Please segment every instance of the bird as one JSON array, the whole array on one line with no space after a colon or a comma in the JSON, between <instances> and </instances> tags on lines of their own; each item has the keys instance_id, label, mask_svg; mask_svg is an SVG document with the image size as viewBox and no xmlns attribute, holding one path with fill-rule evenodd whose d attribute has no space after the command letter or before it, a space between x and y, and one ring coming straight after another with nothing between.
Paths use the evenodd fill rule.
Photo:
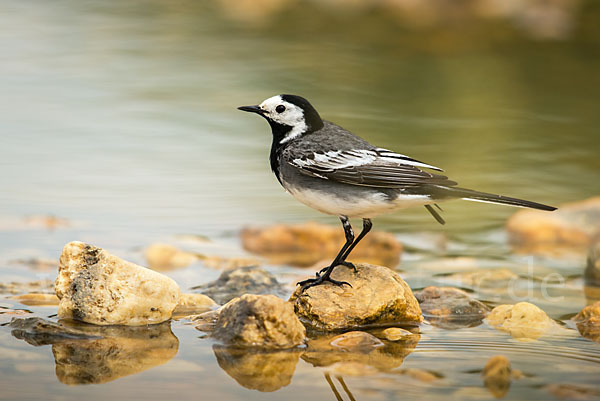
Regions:
<instances>
[{"instance_id":1,"label":"bird","mask_svg":"<svg viewBox=\"0 0 600 401\"><path fill-rule=\"evenodd\" d=\"M341 265L356 270L355 265L346 260L352 251L373 227L372 218L381 214L416 206L423 206L441 224L446 224L440 213L439 202L456 199L553 211L555 207L521 199L458 187L456 182L441 174L442 169L397 152L375 146L338 125L323 119L309 101L298 95L283 94L270 97L258 105L237 107L242 111L258 114L269 123L272 133L272 142L269 156L271 169L284 189L300 202L321 212L339 217L345 233L345 242L332 263L316 273L315 277L298 282L301 294L311 287L329 282L338 286L347 285L351 287L350 283L330 278L335 266ZM363 229L356 238L349 218L362 218Z\"/></svg>"}]
</instances>

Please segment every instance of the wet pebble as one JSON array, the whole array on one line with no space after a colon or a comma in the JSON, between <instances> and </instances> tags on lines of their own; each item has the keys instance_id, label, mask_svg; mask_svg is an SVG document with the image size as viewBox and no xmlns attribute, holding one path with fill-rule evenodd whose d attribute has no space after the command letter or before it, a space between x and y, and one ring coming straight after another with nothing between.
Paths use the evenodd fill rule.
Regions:
<instances>
[{"instance_id":1,"label":"wet pebble","mask_svg":"<svg viewBox=\"0 0 600 401\"><path fill-rule=\"evenodd\" d=\"M600 301L598 301L593 304L585 307L572 319L576 322L579 331L582 336L597 342L600 342Z\"/></svg>"},{"instance_id":2,"label":"wet pebble","mask_svg":"<svg viewBox=\"0 0 600 401\"><path fill-rule=\"evenodd\" d=\"M305 340L305 328L295 314L292 304L272 295L260 295L246 294L229 302L221 308L218 314L213 336L227 344L232 345L267 348L290 348L303 344Z\"/></svg>"},{"instance_id":3,"label":"wet pebble","mask_svg":"<svg viewBox=\"0 0 600 401\"><path fill-rule=\"evenodd\" d=\"M516 339L523 340L534 340L540 337L557 325L548 317L546 313L535 305L527 302L520 302L514 305L500 305L494 308L486 317L486 321L492 326L499 330L507 332Z\"/></svg>"},{"instance_id":4,"label":"wet pebble","mask_svg":"<svg viewBox=\"0 0 600 401\"><path fill-rule=\"evenodd\" d=\"M294 305L296 312L303 322L315 328L327 331L349 329L380 324L416 325L422 321L421 310L410 288L397 273L385 267L366 264L356 264L357 272L344 266L337 266L334 270L331 277L336 280L347 281L353 286L340 286L327 283L309 288L302 293L299 286L289 299Z\"/></svg>"},{"instance_id":5,"label":"wet pebble","mask_svg":"<svg viewBox=\"0 0 600 401\"><path fill-rule=\"evenodd\" d=\"M101 325L143 325L160 323L169 319L178 302L180 295L179 288L175 281L166 276L154 271L121 259L99 248L80 242L71 242L65 246L60 258L59 274L55 286L56 294L60 300L58 314L59 318L68 318Z\"/></svg>"},{"instance_id":6,"label":"wet pebble","mask_svg":"<svg viewBox=\"0 0 600 401\"><path fill-rule=\"evenodd\" d=\"M398 341L405 338L413 336L418 336L418 334L413 333L410 331L401 328L393 327L389 327L391 328L384 329L381 333L384 338L389 341Z\"/></svg>"},{"instance_id":7,"label":"wet pebble","mask_svg":"<svg viewBox=\"0 0 600 401\"><path fill-rule=\"evenodd\" d=\"M198 258L195 254L181 250L174 246L169 244L155 243L146 248L145 253L145 257L149 268L160 271L180 268L185 267L195 262Z\"/></svg>"},{"instance_id":8,"label":"wet pebble","mask_svg":"<svg viewBox=\"0 0 600 401\"><path fill-rule=\"evenodd\" d=\"M477 300L472 298L468 293L459 289L450 287L437 287L431 286L419 291L415 291L414 295L419 302L423 314L433 325L448 329L453 329L463 327L471 327L480 324L490 310L486 305Z\"/></svg>"},{"instance_id":9,"label":"wet pebble","mask_svg":"<svg viewBox=\"0 0 600 401\"><path fill-rule=\"evenodd\" d=\"M17 300L20 304L31 306L55 306L59 305L59 301L58 297L54 294L36 293L27 293L29 294L24 294L10 297L9 299Z\"/></svg>"},{"instance_id":10,"label":"wet pebble","mask_svg":"<svg viewBox=\"0 0 600 401\"><path fill-rule=\"evenodd\" d=\"M210 297L220 304L224 304L234 298L246 294L265 294L282 295L284 292L281 285L273 275L262 268L255 266L248 266L224 271L217 280L200 286L193 287L192 289L197 290L201 293Z\"/></svg>"},{"instance_id":11,"label":"wet pebble","mask_svg":"<svg viewBox=\"0 0 600 401\"><path fill-rule=\"evenodd\" d=\"M73 328L45 319L37 317L29 318L13 318L8 326L13 329L11 333L16 338L25 340L28 343L35 346L51 344L63 341L81 339L92 339L99 338L99 335L89 334L80 330Z\"/></svg>"},{"instance_id":12,"label":"wet pebble","mask_svg":"<svg viewBox=\"0 0 600 401\"><path fill-rule=\"evenodd\" d=\"M173 310L173 315L182 316L186 316L192 314L196 314L207 311L216 306L216 302L209 297L205 295L201 294L192 294L184 293L186 294L181 294L177 305L174 311Z\"/></svg>"},{"instance_id":13,"label":"wet pebble","mask_svg":"<svg viewBox=\"0 0 600 401\"><path fill-rule=\"evenodd\" d=\"M253 227L244 229L241 234L243 247L249 251L267 258L273 263L301 266L311 266L323 260L329 260L333 259L345 241L344 233L341 227L337 227L315 223L307 223L295 225L277 225L259 228ZM356 248L352 253L353 260L359 262L367 262L395 268L399 262L402 251L402 246L391 233L375 231L369 234Z\"/></svg>"}]
</instances>

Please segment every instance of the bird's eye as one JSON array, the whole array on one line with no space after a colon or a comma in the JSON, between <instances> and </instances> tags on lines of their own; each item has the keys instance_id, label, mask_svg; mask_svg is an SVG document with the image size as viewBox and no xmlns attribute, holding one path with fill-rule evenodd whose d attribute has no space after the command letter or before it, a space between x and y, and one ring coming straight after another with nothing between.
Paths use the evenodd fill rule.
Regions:
<instances>
[{"instance_id":1,"label":"bird's eye","mask_svg":"<svg viewBox=\"0 0 600 401\"><path fill-rule=\"evenodd\" d=\"M275 110L276 110L277 113L283 113L286 109L287 108L283 105L278 105Z\"/></svg>"}]
</instances>

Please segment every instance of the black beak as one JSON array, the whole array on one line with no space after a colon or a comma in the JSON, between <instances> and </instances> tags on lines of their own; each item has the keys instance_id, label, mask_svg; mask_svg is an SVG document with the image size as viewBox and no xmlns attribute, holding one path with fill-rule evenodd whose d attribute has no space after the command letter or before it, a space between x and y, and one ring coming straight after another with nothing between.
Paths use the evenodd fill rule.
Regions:
<instances>
[{"instance_id":1,"label":"black beak","mask_svg":"<svg viewBox=\"0 0 600 401\"><path fill-rule=\"evenodd\" d=\"M243 111L256 113L262 115L266 112L257 105L252 105L254 106L242 106L238 107L238 109Z\"/></svg>"}]
</instances>

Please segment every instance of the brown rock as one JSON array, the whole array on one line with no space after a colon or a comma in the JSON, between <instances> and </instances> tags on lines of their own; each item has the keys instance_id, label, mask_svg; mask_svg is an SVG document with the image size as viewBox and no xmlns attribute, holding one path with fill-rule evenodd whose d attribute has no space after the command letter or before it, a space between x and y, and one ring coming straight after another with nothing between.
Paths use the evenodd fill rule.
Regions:
<instances>
[{"instance_id":1,"label":"brown rock","mask_svg":"<svg viewBox=\"0 0 600 401\"><path fill-rule=\"evenodd\" d=\"M345 242L344 234L342 228L315 223L306 223L297 225L278 225L262 228L245 228L241 234L243 247L247 250L265 257L275 264L288 264L309 267L323 260L332 260ZM399 264L402 246L391 233L374 231L364 238L352 253L352 261L373 263L383 265L392 268Z\"/></svg>"},{"instance_id":2,"label":"brown rock","mask_svg":"<svg viewBox=\"0 0 600 401\"><path fill-rule=\"evenodd\" d=\"M202 294L181 294L177 306L173 312L173 316L187 316L193 314L197 314L202 313L208 311L217 305L214 300L207 296Z\"/></svg>"},{"instance_id":3,"label":"brown rock","mask_svg":"<svg viewBox=\"0 0 600 401\"><path fill-rule=\"evenodd\" d=\"M509 390L512 379L512 371L510 362L504 355L497 355L490 358L487 362L482 372L485 387L491 392L494 397L499 398L503 398Z\"/></svg>"},{"instance_id":4,"label":"brown rock","mask_svg":"<svg viewBox=\"0 0 600 401\"><path fill-rule=\"evenodd\" d=\"M372 325L398 324L415 325L423 321L418 303L409 287L398 274L388 268L366 264L356 264L357 272L343 266L337 266L334 270L331 277L335 279L350 282L352 289L345 285L341 287L328 283L310 288L301 294L299 286L290 299L299 317L306 323L318 329L330 331L362 327Z\"/></svg>"},{"instance_id":5,"label":"brown rock","mask_svg":"<svg viewBox=\"0 0 600 401\"><path fill-rule=\"evenodd\" d=\"M410 331L401 328L393 327L389 327L391 328L383 329L381 333L384 338L389 341L397 341L406 339L412 336L418 336L418 334L413 333Z\"/></svg>"},{"instance_id":6,"label":"brown rock","mask_svg":"<svg viewBox=\"0 0 600 401\"><path fill-rule=\"evenodd\" d=\"M257 266L247 266L243 267L224 271L216 281L191 288L197 290L213 299L220 304L224 304L234 298L247 294L266 294L279 295L283 293L281 285L273 275L264 269Z\"/></svg>"},{"instance_id":7,"label":"brown rock","mask_svg":"<svg viewBox=\"0 0 600 401\"><path fill-rule=\"evenodd\" d=\"M299 350L269 351L252 349L252 350L236 347L231 347L214 345L213 350L219 365L224 371L241 385L246 388L256 390L263 392L272 392L277 390L290 384L292 378L301 353Z\"/></svg>"},{"instance_id":8,"label":"brown rock","mask_svg":"<svg viewBox=\"0 0 600 401\"><path fill-rule=\"evenodd\" d=\"M472 298L465 291L450 287L438 287L430 286L420 291L416 291L414 294L419 303L423 314L433 325L449 329L453 329L463 327L472 327L480 324L490 310L487 306L479 301Z\"/></svg>"},{"instance_id":9,"label":"brown rock","mask_svg":"<svg viewBox=\"0 0 600 401\"><path fill-rule=\"evenodd\" d=\"M21 339L34 346L53 344L64 341L71 341L79 339L96 339L102 337L98 335L85 332L80 329L37 317L29 318L13 318L8 326L12 328L11 334L16 338Z\"/></svg>"},{"instance_id":10,"label":"brown rock","mask_svg":"<svg viewBox=\"0 0 600 401\"><path fill-rule=\"evenodd\" d=\"M59 274L55 284L56 294L60 300L58 311L59 318L68 318L101 325L143 325L160 323L169 319L180 297L179 287L173 280L159 273L120 259L99 248L79 242L71 242L65 246L60 258Z\"/></svg>"},{"instance_id":11,"label":"brown rock","mask_svg":"<svg viewBox=\"0 0 600 401\"><path fill-rule=\"evenodd\" d=\"M305 328L294 313L292 305L273 295L256 295L246 294L239 298L236 298L225 305L220 310L213 335L228 344L235 345L268 348L290 348L304 343L305 335Z\"/></svg>"},{"instance_id":12,"label":"brown rock","mask_svg":"<svg viewBox=\"0 0 600 401\"><path fill-rule=\"evenodd\" d=\"M145 255L149 268L160 271L169 270L185 267L199 259L195 254L181 250L169 244L156 243L149 246L145 251Z\"/></svg>"},{"instance_id":13,"label":"brown rock","mask_svg":"<svg viewBox=\"0 0 600 401\"><path fill-rule=\"evenodd\" d=\"M533 304L526 302L521 302L514 305L500 305L494 308L488 315L486 319L488 323L499 330L508 332L513 337L520 340L533 340L539 338L552 328L555 327L555 323L547 316L545 312Z\"/></svg>"},{"instance_id":14,"label":"brown rock","mask_svg":"<svg viewBox=\"0 0 600 401\"><path fill-rule=\"evenodd\" d=\"M55 306L59 305L59 301L58 297L54 294L36 293L29 293L11 297L9 299L13 299L24 305L33 306Z\"/></svg>"},{"instance_id":15,"label":"brown rock","mask_svg":"<svg viewBox=\"0 0 600 401\"><path fill-rule=\"evenodd\" d=\"M590 248L588 255L586 270L585 269L584 277L586 285L592 287L600 287L600 241L596 241Z\"/></svg>"},{"instance_id":16,"label":"brown rock","mask_svg":"<svg viewBox=\"0 0 600 401\"><path fill-rule=\"evenodd\" d=\"M20 282L0 283L0 294L21 294L34 292L37 293L54 293L54 282L47 280L39 280L41 281L25 282Z\"/></svg>"},{"instance_id":17,"label":"brown rock","mask_svg":"<svg viewBox=\"0 0 600 401\"><path fill-rule=\"evenodd\" d=\"M570 253L574 252L579 253L585 252L595 239L600 238L600 197L594 197L585 200L561 205L557 211L549 212L528 209L517 212L508 220L506 226L511 244L517 252L533 253L556 256L566 252Z\"/></svg>"},{"instance_id":18,"label":"brown rock","mask_svg":"<svg viewBox=\"0 0 600 401\"><path fill-rule=\"evenodd\" d=\"M373 368L378 371L389 372L394 370L401 365L405 357L411 353L416 346L420 337L416 336L404 337L401 341L385 342L366 332L358 331L354 331L335 336L325 336L312 339L308 341L307 348L301 358L313 365L320 367L331 367L331 370L338 374L342 371L354 376L366 375L371 374Z\"/></svg>"},{"instance_id":19,"label":"brown rock","mask_svg":"<svg viewBox=\"0 0 600 401\"><path fill-rule=\"evenodd\" d=\"M577 327L581 335L596 342L600 342L600 300L592 305L585 306L573 319L577 323Z\"/></svg>"},{"instance_id":20,"label":"brown rock","mask_svg":"<svg viewBox=\"0 0 600 401\"><path fill-rule=\"evenodd\" d=\"M443 281L455 283L473 288L491 288L506 287L510 281L518 279L518 275L510 270L505 268L501 268L499 269L480 269L469 271L455 273L443 276Z\"/></svg>"}]
</instances>

